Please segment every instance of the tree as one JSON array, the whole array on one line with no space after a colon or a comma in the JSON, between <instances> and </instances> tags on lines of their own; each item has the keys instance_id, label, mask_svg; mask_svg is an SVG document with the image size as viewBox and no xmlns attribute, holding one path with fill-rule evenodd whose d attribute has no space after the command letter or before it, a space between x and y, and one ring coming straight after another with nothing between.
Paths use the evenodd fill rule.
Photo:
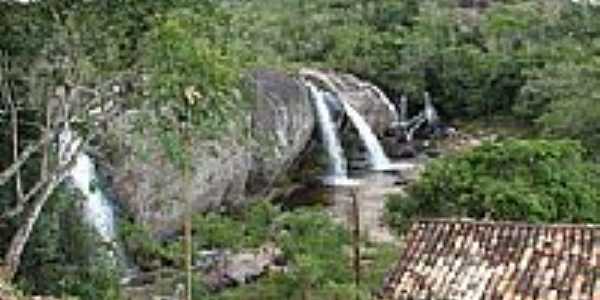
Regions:
<instances>
[{"instance_id":1,"label":"tree","mask_svg":"<svg viewBox=\"0 0 600 300\"><path fill-rule=\"evenodd\" d=\"M69 86L65 85L58 93L57 97L35 100L47 102L41 113L42 117L36 120L41 131L38 133L39 137L32 141L21 152L18 136L19 126L18 112L27 109L27 103L21 101L18 105L12 98L14 91L6 87L3 94L5 100L10 103L11 119L13 130L13 163L3 170L0 177L3 184L7 182L14 177L15 187L15 202L13 207L3 212L1 217L5 219L12 218L23 214L23 220L13 238L5 255L6 273L7 278L11 279L17 271L20 262L20 258L33 227L43 207L56 188L61 184L68 175L69 170L75 162L76 154L65 159L49 160L54 155L49 142L55 139L65 124L74 123L76 119L88 116L90 110L100 106L99 98L94 93L85 101L84 93L94 91L81 86ZM39 178L24 189L21 174L24 168L31 170L35 166L33 154L37 152L42 154L42 163L39 168ZM75 107L80 104L83 109L59 112L60 108ZM109 119L110 112L105 112L99 117L105 120ZM81 143L75 152L79 152L86 143ZM93 136L94 132L85 138L88 140ZM4 86L10 86L9 82ZM34 110L37 108L28 108Z\"/></svg>"},{"instance_id":2,"label":"tree","mask_svg":"<svg viewBox=\"0 0 600 300\"><path fill-rule=\"evenodd\" d=\"M79 46L82 37L77 30L77 24L65 8L61 10L60 4L51 1L41 4L18 6L8 6L23 19L4 21L16 32L8 32L7 41L22 31L30 30L28 21L45 23L42 30L53 28L53 32L43 39L45 43L35 50L29 44L3 45L0 75L1 98L11 117L9 121L12 131L12 159L2 160L12 162L0 168L0 188L5 189L7 184L15 185L14 195L3 201L0 219L5 222L11 221L15 228L4 255L5 277L12 279L18 269L22 254L35 224L47 202L67 176L77 157L77 153L86 147L87 142L100 133L101 125L110 121L117 111L119 104L105 109L108 102L116 103L120 92L115 90L116 78L104 79L95 72L90 61ZM79 127L79 134L84 142L79 144L72 155L58 158L53 144L66 125ZM39 33L34 26L33 32L34 38ZM32 38L32 45L40 42Z\"/></svg>"},{"instance_id":3,"label":"tree","mask_svg":"<svg viewBox=\"0 0 600 300\"><path fill-rule=\"evenodd\" d=\"M241 100L240 94L235 92L240 76L240 66L235 59L236 55L241 55L233 49L229 49L227 44L219 43L217 31L221 29L212 25L227 17L227 13L216 4L207 2L194 6L175 9L165 16L148 35L148 51L145 57L145 64L152 75L147 88L153 92L149 98L141 100L156 108L152 113L153 125L164 135L170 137L165 145L170 156L171 161L182 173L185 188L182 197L186 209L183 218L185 242L184 249L184 263L187 276L186 299L192 300L192 204L191 194L192 186L191 177L193 172L198 172L192 164L192 145L197 138L218 139L218 134L232 128L240 116ZM210 11L211 14L198 13L194 10ZM198 32L195 28L203 28L203 32Z\"/></svg>"}]
</instances>

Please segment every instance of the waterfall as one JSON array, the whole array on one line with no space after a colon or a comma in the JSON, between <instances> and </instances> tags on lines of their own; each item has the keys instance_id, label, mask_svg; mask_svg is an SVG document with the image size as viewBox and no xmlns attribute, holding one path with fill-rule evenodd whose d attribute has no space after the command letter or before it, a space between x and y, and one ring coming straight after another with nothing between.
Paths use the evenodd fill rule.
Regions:
<instances>
[{"instance_id":1,"label":"waterfall","mask_svg":"<svg viewBox=\"0 0 600 300\"><path fill-rule=\"evenodd\" d=\"M75 156L75 163L69 174L73 184L86 198L83 211L85 221L93 227L105 243L114 244L116 240L115 221L115 214L114 207L98 185L98 178L95 166L90 156L80 151L76 151L79 146L82 142L81 138L76 136L72 130L67 126L63 132L59 135L59 152L62 159L68 161Z\"/></svg>"},{"instance_id":2,"label":"waterfall","mask_svg":"<svg viewBox=\"0 0 600 300\"><path fill-rule=\"evenodd\" d=\"M408 121L408 117L407 119L408 111L408 101L407 97L403 95L401 98L400 109L400 123L403 127Z\"/></svg>"},{"instance_id":3,"label":"waterfall","mask_svg":"<svg viewBox=\"0 0 600 300\"><path fill-rule=\"evenodd\" d=\"M385 170L389 169L391 164L382 147L378 139L367 122L364 119L350 104L345 101L342 101L345 111L356 128L369 153L369 161L373 170Z\"/></svg>"},{"instance_id":4,"label":"waterfall","mask_svg":"<svg viewBox=\"0 0 600 300\"><path fill-rule=\"evenodd\" d=\"M383 91L376 86L370 83L366 86L371 89L386 106L392 115L393 118L392 123L395 123L400 121L400 117L394 105L391 100L387 97Z\"/></svg>"},{"instance_id":5,"label":"waterfall","mask_svg":"<svg viewBox=\"0 0 600 300\"><path fill-rule=\"evenodd\" d=\"M439 117L437 112L433 104L430 96L429 93L425 92L424 95L424 112L425 118L429 124L430 125L434 125L439 121Z\"/></svg>"},{"instance_id":6,"label":"waterfall","mask_svg":"<svg viewBox=\"0 0 600 300\"><path fill-rule=\"evenodd\" d=\"M314 99L320 131L325 147L330 158L329 175L345 178L347 174L347 162L339 139L337 135L336 126L331 115L331 111L328 106L326 100L327 95L326 92L319 90L316 86L307 81L307 85Z\"/></svg>"}]
</instances>

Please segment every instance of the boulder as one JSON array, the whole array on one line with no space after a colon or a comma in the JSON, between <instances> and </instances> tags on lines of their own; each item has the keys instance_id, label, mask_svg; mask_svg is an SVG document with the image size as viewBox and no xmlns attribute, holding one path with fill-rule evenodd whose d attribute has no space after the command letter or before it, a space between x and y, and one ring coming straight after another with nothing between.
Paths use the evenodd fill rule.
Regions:
<instances>
[{"instance_id":1,"label":"boulder","mask_svg":"<svg viewBox=\"0 0 600 300\"><path fill-rule=\"evenodd\" d=\"M251 194L259 194L267 192L267 188L271 186L274 180L286 172L300 155L306 147L308 142L311 138L315 123L313 107L309 98L308 91L301 82L292 79L277 72L264 70L252 72L248 90L254 92L256 100L253 107L251 124L253 137L255 145L251 152L251 160L252 164L249 170L249 179L247 183L247 191Z\"/></svg>"},{"instance_id":2,"label":"boulder","mask_svg":"<svg viewBox=\"0 0 600 300\"><path fill-rule=\"evenodd\" d=\"M395 120L397 116L395 107L391 100L376 86L369 82L358 78L352 74L342 73L338 73L331 71L308 69L302 69L300 72L303 77L316 82L321 86L331 91L335 92L342 98L349 102L359 113L371 127L377 135L383 136Z\"/></svg>"},{"instance_id":3,"label":"boulder","mask_svg":"<svg viewBox=\"0 0 600 300\"><path fill-rule=\"evenodd\" d=\"M200 255L200 259L204 260L208 259L210 266L197 269L202 274L201 279L205 285L215 292L231 286L237 286L253 282L270 271L278 270L283 272L285 269L283 254L281 250L273 245L268 244L256 249L245 249L235 253L228 251L218 251L216 255L211 252L207 258ZM207 265L205 262L201 264Z\"/></svg>"},{"instance_id":4,"label":"boulder","mask_svg":"<svg viewBox=\"0 0 600 300\"><path fill-rule=\"evenodd\" d=\"M230 133L218 140L198 140L193 142L192 208L196 212L223 207L238 206L254 198L265 195L276 180L285 173L304 150L311 137L314 125L313 109L303 84L296 79L283 73L263 70L253 72L247 76L245 82L253 99L245 126L238 126L236 131ZM148 128L146 132L133 134L125 139L119 149L130 149L112 157L106 168L114 196L133 216L136 222L145 224L155 236L169 235L179 229L185 208L183 197L184 187L182 174L169 161L165 150L153 129ZM123 121L124 125L115 129L117 137L127 131L127 121ZM117 147L102 150L109 153ZM253 138L247 140L248 131Z\"/></svg>"}]
</instances>

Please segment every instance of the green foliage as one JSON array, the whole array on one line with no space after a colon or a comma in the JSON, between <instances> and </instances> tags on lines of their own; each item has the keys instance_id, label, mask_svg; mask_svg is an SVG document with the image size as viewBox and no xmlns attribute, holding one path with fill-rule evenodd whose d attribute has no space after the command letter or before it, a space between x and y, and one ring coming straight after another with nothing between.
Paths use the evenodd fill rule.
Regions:
<instances>
[{"instance_id":1,"label":"green foliage","mask_svg":"<svg viewBox=\"0 0 600 300\"><path fill-rule=\"evenodd\" d=\"M358 288L354 284L350 251L351 241L349 233L339 224L337 224L324 212L312 209L301 209L283 212L266 201L259 201L241 212L232 214L216 214L212 213L194 216L194 243L197 250L227 248L235 250L256 248L269 242L281 249L288 266L288 271L284 273L269 273L255 283L214 293L207 290L201 285L194 285L194 294L197 299L222 300L229 299L305 299L309 297L313 299L369 299L371 290L379 288L382 279L390 264L396 259L397 251L396 247L391 245L369 245L369 258L372 263L362 271L362 283ZM178 247L178 242L172 242L169 247Z\"/></svg>"},{"instance_id":2,"label":"green foliage","mask_svg":"<svg viewBox=\"0 0 600 300\"><path fill-rule=\"evenodd\" d=\"M226 237L236 235L235 231L241 231L257 223L270 224L269 229L261 231L269 234L267 239L273 241L277 247L281 248L287 261L289 270L285 273L272 273L252 284L223 291L215 294L199 289L195 294L198 299L223 300L230 299L312 299L370 299L370 292L380 286L384 273L396 258L397 249L390 245L381 245L373 251L370 257L373 262L369 267L363 269L362 286L356 287L354 283L349 250L351 245L350 235L341 225L334 223L326 213L311 209L301 209L285 212L274 210L266 202L252 207L253 215L263 215L253 220L249 219L237 224L240 227L232 226L232 217L220 216L221 220L212 223L228 224L226 230L222 224L220 232ZM264 218L266 210L268 217Z\"/></svg>"},{"instance_id":3,"label":"green foliage","mask_svg":"<svg viewBox=\"0 0 600 300\"><path fill-rule=\"evenodd\" d=\"M128 221L121 221L118 232L123 243L127 254L133 261L135 265L145 269L150 269L160 267L161 265L174 263L178 258L179 247L174 244L170 244L162 242L152 236L145 226Z\"/></svg>"},{"instance_id":4,"label":"green foliage","mask_svg":"<svg viewBox=\"0 0 600 300\"><path fill-rule=\"evenodd\" d=\"M350 244L350 236L341 226L336 224L323 212L311 211L302 211L282 215L277 225L281 230L277 237L277 241L287 258L292 262L294 266L290 275L292 282L298 285L298 290L322 287L332 284L338 284L347 282L352 278L349 258L344 254L344 246Z\"/></svg>"},{"instance_id":5,"label":"green foliage","mask_svg":"<svg viewBox=\"0 0 600 300\"><path fill-rule=\"evenodd\" d=\"M27 5L0 0L0 50L8 55L16 69L10 75L18 100L35 98L25 79L32 75L45 85L44 93L50 94L56 85L71 81L92 86L118 74L130 73L143 77L141 87L135 87L137 96L125 101L128 107L157 112L158 118L140 118L141 127L152 128L173 164L185 167L190 154L182 139L183 123L192 124L196 135L217 139L239 124L249 98L237 91L241 75L250 67L291 68L308 65L353 72L382 86L393 98L402 93L417 101L427 89L445 119L468 119L506 115L536 127L542 137L578 139L598 156L600 143L600 94L600 8L556 0L494 1L487 10L461 10L454 1L341 0L163 1L147 0L95 1L35 1ZM415 216L463 216L548 222L598 222L598 166L584 161L581 146L565 141L511 141L496 145L486 145L472 152L434 162L405 199L394 197L388 204L389 218L398 225ZM259 299L301 298L299 291L307 289L313 298L351 298L354 292L346 269L347 259L341 248L348 243L347 236L316 212L297 212L281 216L274 208L263 203L233 217L214 213L194 218L195 243L198 248L227 247L255 247L270 239L281 244L294 267L289 275L273 276L256 287L256 293L243 288L221 296L233 300L235 292ZM86 230L82 224L63 225L69 213L68 201L51 199L52 207L45 208L24 261L23 284L28 290L78 294L87 299L111 297L110 269L100 265L85 271L87 253L97 245L84 237ZM175 260L176 244L164 245L153 240L143 227L123 226L128 248L142 265ZM35 140L40 131L24 124L43 123L43 101L39 101L22 114L21 133L23 140ZM13 181L0 188L0 211L14 205ZM4 250L19 217L0 225L0 250ZM23 170L25 185L30 187L40 161L36 156ZM12 161L10 144L0 144L0 170ZM0 141L11 139L6 113L0 117Z\"/></svg>"},{"instance_id":6,"label":"green foliage","mask_svg":"<svg viewBox=\"0 0 600 300\"><path fill-rule=\"evenodd\" d=\"M218 32L214 32L219 28L212 24L218 22L220 15L209 15L196 13L190 9L179 9L171 12L164 17L149 34L147 45L147 52L145 56L152 75L153 96L163 102L182 101L184 89L189 86L195 86L197 91L201 96L197 107L206 106L209 101L223 100L224 96L231 93L230 88L237 80L240 74L233 63L234 56L227 53L227 45L217 42ZM210 117L210 110L202 110L202 117ZM219 113L218 110L211 113Z\"/></svg>"},{"instance_id":7,"label":"green foliage","mask_svg":"<svg viewBox=\"0 0 600 300\"><path fill-rule=\"evenodd\" d=\"M573 50L578 53L582 47L570 41L566 41L550 46L555 47L561 47L560 51L561 61L541 67L529 70L529 80L520 93L520 105L515 108L516 113L532 117L544 134L551 136L572 138L581 140L592 150L597 149L600 144L600 128L597 121L600 117L600 94L597 87L600 83L600 55L590 53L600 51L600 39L586 49L591 52L577 54L585 56L584 58L573 60L575 56L566 51Z\"/></svg>"},{"instance_id":8,"label":"green foliage","mask_svg":"<svg viewBox=\"0 0 600 300\"><path fill-rule=\"evenodd\" d=\"M207 249L226 248L235 249L257 247L265 243L271 236L272 225L274 221L275 216L279 214L276 208L266 201L260 201L251 205L237 215L231 216L212 212L201 215L195 215L193 219L194 241L194 246L200 249Z\"/></svg>"},{"instance_id":9,"label":"green foliage","mask_svg":"<svg viewBox=\"0 0 600 300\"><path fill-rule=\"evenodd\" d=\"M120 299L119 273L118 268L112 259L107 257L107 247L98 247L102 244L92 228L83 221L80 208L77 202L72 200L73 195L62 191L56 193L48 204L35 226L31 239L27 245L17 279L21 288L28 293L45 294L60 296L68 295L81 297L81 299Z\"/></svg>"},{"instance_id":10,"label":"green foliage","mask_svg":"<svg viewBox=\"0 0 600 300\"><path fill-rule=\"evenodd\" d=\"M585 152L579 143L566 140L553 141L543 140L508 140L500 143L488 143L469 152L441 159L430 164L418 182L411 186L407 197L391 196L387 204L388 218L394 225L402 228L414 217L448 217L491 218L495 220L507 220L537 222L600 223L600 183L598 179L598 166L585 160Z\"/></svg>"},{"instance_id":11,"label":"green foliage","mask_svg":"<svg viewBox=\"0 0 600 300\"><path fill-rule=\"evenodd\" d=\"M231 248L235 248L239 247L244 239L244 232L242 223L229 217L212 212L205 215L194 216L193 220L194 236L194 246L202 249Z\"/></svg>"}]
</instances>

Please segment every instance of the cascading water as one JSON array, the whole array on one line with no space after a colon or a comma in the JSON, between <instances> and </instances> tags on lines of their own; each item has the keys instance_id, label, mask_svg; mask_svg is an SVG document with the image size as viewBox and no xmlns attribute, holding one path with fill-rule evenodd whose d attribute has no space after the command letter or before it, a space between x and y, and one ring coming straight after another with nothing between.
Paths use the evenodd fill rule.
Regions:
<instances>
[{"instance_id":1,"label":"cascading water","mask_svg":"<svg viewBox=\"0 0 600 300\"><path fill-rule=\"evenodd\" d=\"M375 93L378 97L386 106L389 110L392 115L393 118L392 123L400 122L399 121L400 117L394 105L391 100L387 97L383 91L376 86L371 84L368 84L368 86L371 90L375 92Z\"/></svg>"},{"instance_id":2,"label":"cascading water","mask_svg":"<svg viewBox=\"0 0 600 300\"><path fill-rule=\"evenodd\" d=\"M331 112L326 101L326 92L319 90L316 86L307 81L307 85L314 99L321 135L326 149L330 157L329 175L336 177L346 178L347 174L347 162L336 131L336 126L331 115Z\"/></svg>"},{"instance_id":3,"label":"cascading water","mask_svg":"<svg viewBox=\"0 0 600 300\"><path fill-rule=\"evenodd\" d=\"M408 117L407 119L408 111L408 99L406 96L402 96L400 102L400 123L403 127L408 121Z\"/></svg>"},{"instance_id":4,"label":"cascading water","mask_svg":"<svg viewBox=\"0 0 600 300\"><path fill-rule=\"evenodd\" d=\"M115 212L112 204L97 185L98 179L96 173L96 169L92 160L87 154L76 150L82 142L81 138L77 137L71 129L67 126L61 134L59 138L59 151L62 159L68 161L74 157L76 161L73 167L70 171L70 177L74 186L83 193L86 198L83 211L85 220L96 230L104 243L111 244L116 243L115 219ZM115 249L108 251L113 255Z\"/></svg>"},{"instance_id":5,"label":"cascading water","mask_svg":"<svg viewBox=\"0 0 600 300\"><path fill-rule=\"evenodd\" d=\"M364 143L369 154L369 161L373 170L386 170L390 168L390 161L386 155L378 139L367 122L364 119L350 104L345 101L341 101L345 110L350 119L358 131L359 135Z\"/></svg>"},{"instance_id":6,"label":"cascading water","mask_svg":"<svg viewBox=\"0 0 600 300\"><path fill-rule=\"evenodd\" d=\"M425 92L424 97L425 101L424 102L424 114L425 118L430 125L434 125L435 124L439 121L439 117L437 111L433 105L431 98L429 94L430 93Z\"/></svg>"},{"instance_id":7,"label":"cascading water","mask_svg":"<svg viewBox=\"0 0 600 300\"><path fill-rule=\"evenodd\" d=\"M330 93L320 90L313 83L306 82L314 101L316 110L319 127L323 142L330 159L328 174L322 178L324 184L334 186L353 186L358 184L358 181L347 178L347 162L339 138L337 134L336 125L333 118L330 106L333 106L333 100L337 100Z\"/></svg>"}]
</instances>

